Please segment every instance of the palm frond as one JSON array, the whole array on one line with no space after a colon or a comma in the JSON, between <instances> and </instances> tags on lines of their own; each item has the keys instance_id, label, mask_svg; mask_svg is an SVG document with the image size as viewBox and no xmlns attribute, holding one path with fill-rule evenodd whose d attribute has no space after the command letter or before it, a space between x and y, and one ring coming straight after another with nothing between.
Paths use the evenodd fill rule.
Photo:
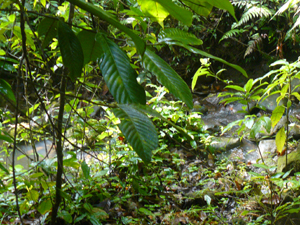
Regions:
<instances>
[{"instance_id":1,"label":"palm frond","mask_svg":"<svg viewBox=\"0 0 300 225\"><path fill-rule=\"evenodd\" d=\"M237 24L235 24L233 28L235 28L242 25L242 24L247 23L247 22L255 17L268 17L272 15L272 11L266 7L264 6L259 7L257 6L253 6L247 10L242 16L240 20Z\"/></svg>"}]
</instances>

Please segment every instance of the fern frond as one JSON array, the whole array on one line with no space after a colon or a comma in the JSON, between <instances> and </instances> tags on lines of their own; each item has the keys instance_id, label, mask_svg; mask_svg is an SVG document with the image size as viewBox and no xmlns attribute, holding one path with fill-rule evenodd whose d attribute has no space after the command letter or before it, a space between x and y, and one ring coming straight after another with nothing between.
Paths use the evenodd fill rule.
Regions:
<instances>
[{"instance_id":1,"label":"fern frond","mask_svg":"<svg viewBox=\"0 0 300 225\"><path fill-rule=\"evenodd\" d=\"M230 38L237 35L238 34L240 34L246 31L247 30L241 29L235 29L231 30L225 33L219 41L219 43L223 40L229 38Z\"/></svg>"},{"instance_id":2,"label":"fern frond","mask_svg":"<svg viewBox=\"0 0 300 225\"><path fill-rule=\"evenodd\" d=\"M253 6L247 10L242 16L242 17L238 23L236 24L234 28L235 28L242 25L242 24L246 23L250 20L255 17L268 17L272 15L272 11L266 7L264 6L259 7L257 6Z\"/></svg>"},{"instance_id":3,"label":"fern frond","mask_svg":"<svg viewBox=\"0 0 300 225\"><path fill-rule=\"evenodd\" d=\"M251 36L251 38L253 39L248 42L248 46L245 52L244 57L244 58L248 55L252 53L256 48L257 44L258 44L262 41L262 37L257 33Z\"/></svg>"},{"instance_id":4,"label":"fern frond","mask_svg":"<svg viewBox=\"0 0 300 225\"><path fill-rule=\"evenodd\" d=\"M271 19L272 20L275 16L280 15L286 11L287 10L293 7L299 3L300 1L300 0L288 0L285 4L280 7L279 9Z\"/></svg>"},{"instance_id":5,"label":"fern frond","mask_svg":"<svg viewBox=\"0 0 300 225\"><path fill-rule=\"evenodd\" d=\"M299 15L293 26L290 30L289 29L286 35L288 37L290 37L290 33L298 26L300 25L300 17Z\"/></svg>"}]
</instances>

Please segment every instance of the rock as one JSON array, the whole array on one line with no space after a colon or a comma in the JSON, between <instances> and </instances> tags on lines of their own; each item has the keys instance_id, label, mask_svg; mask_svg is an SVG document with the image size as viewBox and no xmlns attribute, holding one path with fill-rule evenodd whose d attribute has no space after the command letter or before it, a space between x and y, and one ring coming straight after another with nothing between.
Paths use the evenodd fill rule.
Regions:
<instances>
[{"instance_id":1,"label":"rock","mask_svg":"<svg viewBox=\"0 0 300 225\"><path fill-rule=\"evenodd\" d=\"M214 148L217 151L222 151L231 149L236 147L240 145L241 143L241 142L239 138L227 137L213 137L212 140L210 144L210 147Z\"/></svg>"},{"instance_id":2,"label":"rock","mask_svg":"<svg viewBox=\"0 0 300 225\"><path fill-rule=\"evenodd\" d=\"M279 92L278 94L271 95L267 97L264 101L260 101L258 104L261 106L265 107L266 109L266 111L271 112L277 107L277 104L276 99L280 96ZM282 104L286 105L286 99L284 99L280 101L278 105L282 105Z\"/></svg>"},{"instance_id":3,"label":"rock","mask_svg":"<svg viewBox=\"0 0 300 225\"><path fill-rule=\"evenodd\" d=\"M299 145L297 149L297 150L292 152L289 154L288 155L287 166L286 163L286 156L280 156L278 157L277 168L277 172L286 172L290 170L290 169L294 169L293 172L299 172L300 170L300 150Z\"/></svg>"},{"instance_id":4,"label":"rock","mask_svg":"<svg viewBox=\"0 0 300 225\"><path fill-rule=\"evenodd\" d=\"M271 139L272 140L264 140L260 141L258 146L263 158L267 158L269 156L273 157L276 153L276 151L277 149L275 140Z\"/></svg>"}]
</instances>

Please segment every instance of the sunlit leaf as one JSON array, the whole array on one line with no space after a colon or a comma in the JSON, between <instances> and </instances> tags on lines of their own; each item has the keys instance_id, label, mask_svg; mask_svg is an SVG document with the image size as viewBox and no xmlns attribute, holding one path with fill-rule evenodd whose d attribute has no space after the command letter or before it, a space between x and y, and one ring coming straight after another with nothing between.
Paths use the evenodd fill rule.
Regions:
<instances>
[{"instance_id":1,"label":"sunlit leaf","mask_svg":"<svg viewBox=\"0 0 300 225\"><path fill-rule=\"evenodd\" d=\"M280 154L281 153L285 144L286 138L285 130L283 126L278 132L276 135L275 141L276 141L277 150Z\"/></svg>"},{"instance_id":2,"label":"sunlit leaf","mask_svg":"<svg viewBox=\"0 0 300 225\"><path fill-rule=\"evenodd\" d=\"M192 23L192 12L184 8L177 5L171 0L153 0L159 3L175 18L180 21L184 24L188 26L190 26Z\"/></svg>"},{"instance_id":3,"label":"sunlit leaf","mask_svg":"<svg viewBox=\"0 0 300 225\"><path fill-rule=\"evenodd\" d=\"M163 22L165 18L169 15L168 11L157 2L154 0L137 0L138 4L139 4L141 9L146 16L148 16L155 21L157 21L163 28Z\"/></svg>"},{"instance_id":4,"label":"sunlit leaf","mask_svg":"<svg viewBox=\"0 0 300 225\"><path fill-rule=\"evenodd\" d=\"M275 127L278 122L279 122L283 115L285 111L285 107L281 105L279 106L278 106L273 110L271 118L272 123L272 127Z\"/></svg>"}]
</instances>

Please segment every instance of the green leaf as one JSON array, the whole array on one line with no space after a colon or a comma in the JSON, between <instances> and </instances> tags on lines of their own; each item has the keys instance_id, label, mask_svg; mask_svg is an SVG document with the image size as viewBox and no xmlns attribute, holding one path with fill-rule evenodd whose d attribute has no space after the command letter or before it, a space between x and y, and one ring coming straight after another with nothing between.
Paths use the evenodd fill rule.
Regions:
<instances>
[{"instance_id":1,"label":"green leaf","mask_svg":"<svg viewBox=\"0 0 300 225\"><path fill-rule=\"evenodd\" d=\"M187 138L188 141L193 141L193 140L186 132L182 127L178 126L169 120L162 116L155 110L150 107L151 106L145 105L141 105L133 104L130 106L137 110L146 114L147 114L151 115L160 119L166 123L173 127L181 133L181 135L182 135Z\"/></svg>"},{"instance_id":2,"label":"green leaf","mask_svg":"<svg viewBox=\"0 0 300 225\"><path fill-rule=\"evenodd\" d=\"M193 108L193 101L191 92L189 88L182 78L162 59L148 48L147 48L145 52L144 56L142 60L143 66L149 71L156 75L159 82L163 85L176 97L180 99L186 103L189 108Z\"/></svg>"},{"instance_id":3,"label":"green leaf","mask_svg":"<svg viewBox=\"0 0 300 225\"><path fill-rule=\"evenodd\" d=\"M298 99L296 100L300 101L300 94L296 92L293 92L292 95L293 95Z\"/></svg>"},{"instance_id":4,"label":"green leaf","mask_svg":"<svg viewBox=\"0 0 300 225\"><path fill-rule=\"evenodd\" d=\"M138 84L137 79L136 81L137 75L135 71L131 66L130 62L128 57L116 44L99 33L96 37L96 40L100 43L102 50L103 54L99 62L99 65L103 75L105 81L111 93L114 97L117 102L121 104L134 103L146 104L146 97L145 92L142 86Z\"/></svg>"},{"instance_id":5,"label":"green leaf","mask_svg":"<svg viewBox=\"0 0 300 225\"><path fill-rule=\"evenodd\" d=\"M0 169L6 173L7 174L9 174L9 171L3 166L1 162L0 163Z\"/></svg>"},{"instance_id":6,"label":"green leaf","mask_svg":"<svg viewBox=\"0 0 300 225\"><path fill-rule=\"evenodd\" d=\"M5 80L1 79L0 80L0 93L1 93L9 99L15 103L16 103L16 100L13 92L10 85Z\"/></svg>"},{"instance_id":7,"label":"green leaf","mask_svg":"<svg viewBox=\"0 0 300 225\"><path fill-rule=\"evenodd\" d=\"M28 200L38 202L39 194L39 192L35 190L32 189L30 190L26 193L26 196Z\"/></svg>"},{"instance_id":8,"label":"green leaf","mask_svg":"<svg viewBox=\"0 0 300 225\"><path fill-rule=\"evenodd\" d=\"M245 84L244 88L247 93L249 93L253 85L253 79L249 79L247 83Z\"/></svg>"},{"instance_id":9,"label":"green leaf","mask_svg":"<svg viewBox=\"0 0 300 225\"><path fill-rule=\"evenodd\" d=\"M55 36L56 38L57 32L57 26L58 20L50 18L44 18L40 23L37 30L38 32L38 36L40 37L44 35L45 35L45 37L42 43L42 48L44 49Z\"/></svg>"},{"instance_id":10,"label":"green leaf","mask_svg":"<svg viewBox=\"0 0 300 225\"><path fill-rule=\"evenodd\" d=\"M228 85L224 88L233 89L237 91L244 92L245 92L245 89L239 86L235 85Z\"/></svg>"},{"instance_id":11,"label":"green leaf","mask_svg":"<svg viewBox=\"0 0 300 225\"><path fill-rule=\"evenodd\" d=\"M284 127L282 127L278 132L276 135L275 141L276 141L277 150L280 154L282 151L286 140L286 136Z\"/></svg>"},{"instance_id":12,"label":"green leaf","mask_svg":"<svg viewBox=\"0 0 300 225\"><path fill-rule=\"evenodd\" d=\"M144 114L135 109L129 105L125 105L121 104L119 108L112 109L116 117L120 118L121 122L118 126L128 141L139 156L143 161L147 163L151 161L152 150L156 149L158 146L158 138L157 133L154 126L148 117Z\"/></svg>"},{"instance_id":13,"label":"green leaf","mask_svg":"<svg viewBox=\"0 0 300 225\"><path fill-rule=\"evenodd\" d=\"M175 28L166 28L159 33L158 38L158 42L161 43L161 42L166 43L176 41L180 42L187 45L202 45L203 43L203 41L202 40L197 38L194 34L188 33L190 32L185 31Z\"/></svg>"},{"instance_id":14,"label":"green leaf","mask_svg":"<svg viewBox=\"0 0 300 225\"><path fill-rule=\"evenodd\" d=\"M172 2L172 0L153 0L159 3L175 18L180 21L184 24L188 26L190 26L192 23L192 12L186 9L179 6Z\"/></svg>"},{"instance_id":15,"label":"green leaf","mask_svg":"<svg viewBox=\"0 0 300 225\"><path fill-rule=\"evenodd\" d=\"M204 68L200 67L196 72L193 77L191 87L193 92L194 90L194 89L197 83L198 77L201 76L210 74L209 70L206 68Z\"/></svg>"},{"instance_id":16,"label":"green leaf","mask_svg":"<svg viewBox=\"0 0 300 225\"><path fill-rule=\"evenodd\" d=\"M212 0L214 1L209 0L209 3L216 7L220 9L226 10L235 18L236 22L237 20L235 16L234 8L230 2L229 0Z\"/></svg>"},{"instance_id":17,"label":"green leaf","mask_svg":"<svg viewBox=\"0 0 300 225\"><path fill-rule=\"evenodd\" d=\"M84 65L90 62L91 61L96 61L96 59L100 58L102 54L102 51L101 46L96 40L96 35L95 33L90 31L82 30L82 31L78 33L77 37L79 40L81 44L83 52L84 58Z\"/></svg>"},{"instance_id":18,"label":"green leaf","mask_svg":"<svg viewBox=\"0 0 300 225\"><path fill-rule=\"evenodd\" d=\"M63 210L59 212L58 211L58 216L66 221L66 222L70 224L71 222L72 224L72 215L68 212L64 210Z\"/></svg>"},{"instance_id":19,"label":"green leaf","mask_svg":"<svg viewBox=\"0 0 300 225\"><path fill-rule=\"evenodd\" d=\"M125 33L132 38L133 41L140 55L143 55L146 47L146 45L144 41L130 29L123 25L118 21L109 13L99 7L93 5L82 0L67 0L71 3L94 15L99 17L100 19L104 20L113 26L117 28Z\"/></svg>"},{"instance_id":20,"label":"green leaf","mask_svg":"<svg viewBox=\"0 0 300 225\"><path fill-rule=\"evenodd\" d=\"M271 118L272 123L272 127L276 127L274 126L279 122L283 115L285 110L285 107L281 105L282 106L278 106L273 110Z\"/></svg>"},{"instance_id":21,"label":"green leaf","mask_svg":"<svg viewBox=\"0 0 300 225\"><path fill-rule=\"evenodd\" d=\"M183 3L188 6L189 6L191 10L192 10L196 13L202 16L203 16L207 17L210 13L213 7L211 3L213 1L209 1L209 2L205 0L204 1L198 0L183 0Z\"/></svg>"},{"instance_id":22,"label":"green leaf","mask_svg":"<svg viewBox=\"0 0 300 225\"><path fill-rule=\"evenodd\" d=\"M90 168L86 163L84 160L81 164L81 168L83 172L84 177L87 179L91 178L90 177Z\"/></svg>"},{"instance_id":23,"label":"green leaf","mask_svg":"<svg viewBox=\"0 0 300 225\"><path fill-rule=\"evenodd\" d=\"M251 164L255 167L262 168L268 170L269 168L267 165L263 164Z\"/></svg>"},{"instance_id":24,"label":"green leaf","mask_svg":"<svg viewBox=\"0 0 300 225\"><path fill-rule=\"evenodd\" d=\"M138 4L139 4L141 9L146 16L148 16L155 21L156 21L163 27L164 27L163 24L164 19L169 15L169 12L157 2L156 2L153 0L137 0Z\"/></svg>"},{"instance_id":25,"label":"green leaf","mask_svg":"<svg viewBox=\"0 0 300 225\"><path fill-rule=\"evenodd\" d=\"M76 78L77 78L81 76L82 69L83 67L84 57L83 53L82 48L78 39L72 30L67 24L60 20L58 24L58 41L62 57L63 63L69 70L70 72L70 77L74 82Z\"/></svg>"},{"instance_id":26,"label":"green leaf","mask_svg":"<svg viewBox=\"0 0 300 225\"><path fill-rule=\"evenodd\" d=\"M239 66L234 64L232 64L218 57L212 55L208 53L193 47L189 46L190 45L185 45L181 43L177 42L173 42L175 43L171 43L169 44L177 45L183 47L192 52L196 54L199 54L205 57L210 58L225 64L232 67L233 68L239 71L246 77L248 77L246 71Z\"/></svg>"},{"instance_id":27,"label":"green leaf","mask_svg":"<svg viewBox=\"0 0 300 225\"><path fill-rule=\"evenodd\" d=\"M44 200L39 204L37 208L38 212L42 214L43 215L47 214L46 213L51 211L52 207L52 203L50 199L45 199L47 200Z\"/></svg>"}]
</instances>

